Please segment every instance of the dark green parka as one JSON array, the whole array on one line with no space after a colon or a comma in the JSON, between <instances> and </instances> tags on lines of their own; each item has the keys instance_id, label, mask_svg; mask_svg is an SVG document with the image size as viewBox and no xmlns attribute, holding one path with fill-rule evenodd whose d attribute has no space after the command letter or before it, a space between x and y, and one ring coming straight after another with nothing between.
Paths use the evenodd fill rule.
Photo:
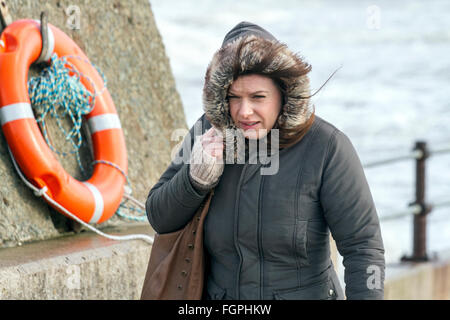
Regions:
<instances>
[{"instance_id":1,"label":"dark green parka","mask_svg":"<svg viewBox=\"0 0 450 320\"><path fill-rule=\"evenodd\" d=\"M205 299L344 299L344 294L330 258L329 236L331 231L345 267L345 294L348 299L383 299L385 265L384 250L377 213L361 163L352 144L346 135L316 114L313 124L301 140L290 147L275 151L271 159L278 159L276 174L262 174L261 169L270 169L274 161L264 164L248 161L244 164L225 164L224 172L216 186L204 227L204 242L208 258L207 279L205 287ZM181 229L190 220L208 192L193 185L189 176L189 161L180 161L184 155L187 160L196 135L201 135L213 125L218 129L234 128L226 99L226 92L233 79L231 68L233 53L242 38L257 37L256 41L240 62L243 69L265 54L264 44L277 41L262 28L248 23L241 23L228 34L221 49L215 55L207 70L204 91L204 114L191 129L175 159L150 191L146 204L148 218L154 229L161 234ZM309 96L309 81L306 77L288 81L285 99L278 123L280 130L297 125L308 117L309 99L298 100L298 95ZM295 55L286 48L268 69L299 62Z\"/></svg>"}]
</instances>

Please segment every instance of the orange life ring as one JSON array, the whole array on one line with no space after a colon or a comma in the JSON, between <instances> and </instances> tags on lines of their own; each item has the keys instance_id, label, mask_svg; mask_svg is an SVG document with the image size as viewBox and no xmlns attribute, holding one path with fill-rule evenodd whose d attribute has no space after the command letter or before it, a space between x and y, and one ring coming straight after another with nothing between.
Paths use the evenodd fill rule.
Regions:
<instances>
[{"instance_id":1,"label":"orange life ring","mask_svg":"<svg viewBox=\"0 0 450 320\"><path fill-rule=\"evenodd\" d=\"M120 204L123 195L128 167L125 140L115 106L107 89L96 97L94 108L86 117L91 133L95 160L110 162L118 168L101 162L95 164L93 174L89 180L82 182L75 179L65 171L45 141L35 119L30 103L27 86L28 69L37 60L41 53L42 41L39 22L34 20L18 20L7 27L3 32L0 39L0 117L2 130L13 155L21 170L34 186L41 188L48 187L47 195L56 202L85 222L90 223L101 223L110 218L116 211ZM67 57L68 61L74 65L79 72L87 76L92 82L82 78L83 85L91 92L103 90L104 84L102 78L91 64L81 60L89 61L87 57L71 38L54 26L48 24L49 51L43 61L48 61L52 53L56 53L59 57L66 56L80 57L81 59ZM62 213L57 207L53 206Z\"/></svg>"}]
</instances>

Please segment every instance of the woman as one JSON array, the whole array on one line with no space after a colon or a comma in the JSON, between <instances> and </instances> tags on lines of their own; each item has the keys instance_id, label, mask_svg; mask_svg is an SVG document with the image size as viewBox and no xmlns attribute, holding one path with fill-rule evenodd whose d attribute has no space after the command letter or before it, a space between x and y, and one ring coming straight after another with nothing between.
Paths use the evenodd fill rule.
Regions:
<instances>
[{"instance_id":1,"label":"woman","mask_svg":"<svg viewBox=\"0 0 450 320\"><path fill-rule=\"evenodd\" d=\"M190 161L173 161L150 192L146 204L149 221L158 233L172 232L185 226L213 187L214 193L204 227L204 240L208 264L206 276L205 299L344 299L344 294L330 258L329 235L330 229L345 266L346 298L351 299L382 299L385 263L383 244L376 209L359 159L348 137L332 125L314 114L311 109L308 73L312 68L260 26L242 21L226 35L221 48L215 54L206 72L203 96L205 114L200 118L191 130L178 154L178 160L184 157ZM258 143L259 149L251 147L263 140L267 146Z\"/></svg>"}]
</instances>

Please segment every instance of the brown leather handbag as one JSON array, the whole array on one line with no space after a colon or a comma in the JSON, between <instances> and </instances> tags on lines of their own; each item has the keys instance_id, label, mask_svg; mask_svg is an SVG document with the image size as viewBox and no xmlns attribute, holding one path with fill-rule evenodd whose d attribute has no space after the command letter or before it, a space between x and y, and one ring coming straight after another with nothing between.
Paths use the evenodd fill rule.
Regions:
<instances>
[{"instance_id":1,"label":"brown leather handbag","mask_svg":"<svg viewBox=\"0 0 450 320\"><path fill-rule=\"evenodd\" d=\"M212 190L197 211L193 218L184 228L177 231L165 234L156 234L153 245L141 295L141 300L201 300L203 292L205 265L205 260L203 244L203 223L209 208L210 202L215 190Z\"/></svg>"}]
</instances>

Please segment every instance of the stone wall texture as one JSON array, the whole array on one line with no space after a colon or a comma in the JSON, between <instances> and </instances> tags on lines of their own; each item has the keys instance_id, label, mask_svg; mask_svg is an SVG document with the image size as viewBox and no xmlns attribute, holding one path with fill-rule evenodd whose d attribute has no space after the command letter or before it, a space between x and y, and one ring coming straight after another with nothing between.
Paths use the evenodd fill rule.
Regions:
<instances>
[{"instance_id":1,"label":"stone wall texture","mask_svg":"<svg viewBox=\"0 0 450 320\"><path fill-rule=\"evenodd\" d=\"M91 233L83 233L44 241L26 244L20 247L4 248L0 250L0 300L98 300L116 299L124 300L139 299L141 293L151 249L151 245L141 240L121 241L109 240ZM145 233L153 234L148 226L142 227L135 226L114 232L120 235Z\"/></svg>"},{"instance_id":2,"label":"stone wall texture","mask_svg":"<svg viewBox=\"0 0 450 320\"><path fill-rule=\"evenodd\" d=\"M13 20L29 18L39 19L41 11L46 10L48 14L48 21L68 34L84 51L89 58L106 76L108 89L115 103L122 125L126 141L129 163L129 177L133 190L134 197L141 201L145 201L148 191L169 163L172 149L177 142L170 139L172 131L177 128L187 128L181 101L177 92L169 61L148 0L116 1L85 0L81 1L47 0L43 1L31 0L11 0L6 2ZM44 200L35 196L22 182L15 171L8 153L6 140L0 130L0 247L11 247L34 241L54 238L80 229L69 220L48 206ZM83 177L74 157L59 158L65 169L76 178L83 180L89 178L89 168L87 177ZM50 123L48 128L53 142L57 148L63 148L64 138L60 135L55 123ZM81 148L82 163L89 165L92 160L87 141ZM133 223L124 221L115 216L99 227L106 227ZM79 8L79 29L73 29L74 22ZM39 70L31 70L30 75L34 74Z\"/></svg>"}]
</instances>

